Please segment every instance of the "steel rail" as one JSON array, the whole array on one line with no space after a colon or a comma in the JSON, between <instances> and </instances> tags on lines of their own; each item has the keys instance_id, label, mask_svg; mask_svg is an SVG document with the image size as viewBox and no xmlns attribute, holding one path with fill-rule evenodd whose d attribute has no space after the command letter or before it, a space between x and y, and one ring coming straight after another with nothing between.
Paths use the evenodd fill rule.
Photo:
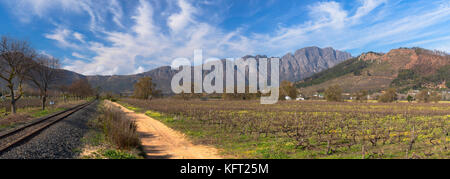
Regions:
<instances>
[{"instance_id":1,"label":"steel rail","mask_svg":"<svg viewBox=\"0 0 450 179\"><path fill-rule=\"evenodd\" d=\"M12 130L0 133L0 154L1 154L33 136L38 133L42 131L56 123L68 117L95 102L95 100L74 107L64 111L45 117L37 119L30 123L16 128Z\"/></svg>"}]
</instances>

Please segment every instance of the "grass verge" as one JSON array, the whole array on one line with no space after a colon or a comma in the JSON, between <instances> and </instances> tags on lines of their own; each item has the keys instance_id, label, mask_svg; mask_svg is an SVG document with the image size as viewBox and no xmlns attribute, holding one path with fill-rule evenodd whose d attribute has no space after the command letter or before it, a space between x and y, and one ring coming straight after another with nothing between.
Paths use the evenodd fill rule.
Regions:
<instances>
[{"instance_id":1,"label":"grass verge","mask_svg":"<svg viewBox=\"0 0 450 179\"><path fill-rule=\"evenodd\" d=\"M80 152L79 158L84 159L143 159L144 154L142 153L138 134L136 131L136 126L133 121L127 118L121 110L111 106L107 106L103 101L98 108L99 114L97 118L89 122L90 131L82 140L84 144L84 148L78 151Z\"/></svg>"}]
</instances>

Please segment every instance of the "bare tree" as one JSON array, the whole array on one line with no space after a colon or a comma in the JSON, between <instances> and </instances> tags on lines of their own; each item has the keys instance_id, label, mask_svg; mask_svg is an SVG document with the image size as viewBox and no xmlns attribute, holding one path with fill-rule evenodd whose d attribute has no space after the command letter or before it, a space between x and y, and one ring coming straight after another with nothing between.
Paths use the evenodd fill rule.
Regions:
<instances>
[{"instance_id":1,"label":"bare tree","mask_svg":"<svg viewBox=\"0 0 450 179\"><path fill-rule=\"evenodd\" d=\"M62 95L65 103L67 100L67 98L69 94L70 90L68 85L61 85L56 87L62 94Z\"/></svg>"},{"instance_id":2,"label":"bare tree","mask_svg":"<svg viewBox=\"0 0 450 179\"><path fill-rule=\"evenodd\" d=\"M342 94L342 88L338 85L333 85L335 86L331 86L326 90L325 91L325 98L328 100L326 101L335 102L341 102L343 101Z\"/></svg>"},{"instance_id":3,"label":"bare tree","mask_svg":"<svg viewBox=\"0 0 450 179\"><path fill-rule=\"evenodd\" d=\"M146 77L139 79L139 80L134 86L134 97L140 99L151 99L155 90L155 86L157 86L152 82L152 78L150 77Z\"/></svg>"},{"instance_id":4,"label":"bare tree","mask_svg":"<svg viewBox=\"0 0 450 179\"><path fill-rule=\"evenodd\" d=\"M61 73L59 69L60 67L59 60L55 58L46 56L47 55L41 55L37 57L36 57L34 61L35 62L33 66L28 72L26 76L29 81L31 81L34 86L38 89L39 89L40 95L42 102L42 110L45 110L48 93L49 88L60 78L61 74Z\"/></svg>"},{"instance_id":5,"label":"bare tree","mask_svg":"<svg viewBox=\"0 0 450 179\"><path fill-rule=\"evenodd\" d=\"M7 83L7 87L10 93L11 101L11 110L14 114L17 112L16 103L23 95L23 89L22 87L27 71L31 68L32 64L31 62L35 55L34 51L29 45L26 41L22 41L13 39L8 37L2 37L0 43L0 79L2 79ZM18 90L18 94L15 93L16 88Z\"/></svg>"},{"instance_id":6,"label":"bare tree","mask_svg":"<svg viewBox=\"0 0 450 179\"><path fill-rule=\"evenodd\" d=\"M398 98L397 92L395 88L391 88L389 89L383 94L379 97L378 101L384 103L390 103L394 102L399 99Z\"/></svg>"},{"instance_id":7,"label":"bare tree","mask_svg":"<svg viewBox=\"0 0 450 179\"><path fill-rule=\"evenodd\" d=\"M283 81L281 84L280 91L281 93L280 98L281 100L285 100L287 96L294 100L298 97L298 93L297 89L294 85L294 83L287 81Z\"/></svg>"}]
</instances>

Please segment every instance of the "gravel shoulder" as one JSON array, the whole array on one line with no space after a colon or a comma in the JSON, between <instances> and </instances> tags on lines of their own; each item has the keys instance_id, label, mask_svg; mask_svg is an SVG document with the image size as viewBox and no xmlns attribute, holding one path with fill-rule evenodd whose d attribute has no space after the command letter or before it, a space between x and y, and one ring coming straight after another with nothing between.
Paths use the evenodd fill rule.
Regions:
<instances>
[{"instance_id":1,"label":"gravel shoulder","mask_svg":"<svg viewBox=\"0 0 450 179\"><path fill-rule=\"evenodd\" d=\"M22 144L0 155L0 159L71 159L77 157L83 144L81 140L85 134L90 130L87 124L89 120L94 119L97 113L97 108L98 102L94 102L94 103L53 125L41 132Z\"/></svg>"},{"instance_id":2,"label":"gravel shoulder","mask_svg":"<svg viewBox=\"0 0 450 179\"><path fill-rule=\"evenodd\" d=\"M127 116L136 121L137 126L137 130L140 134L142 148L146 155L146 158L153 159L221 159L216 148L202 145L195 145L190 142L185 135L168 127L159 121L151 118L144 114L138 114L116 103L106 102L106 105L113 105L120 108Z\"/></svg>"}]
</instances>

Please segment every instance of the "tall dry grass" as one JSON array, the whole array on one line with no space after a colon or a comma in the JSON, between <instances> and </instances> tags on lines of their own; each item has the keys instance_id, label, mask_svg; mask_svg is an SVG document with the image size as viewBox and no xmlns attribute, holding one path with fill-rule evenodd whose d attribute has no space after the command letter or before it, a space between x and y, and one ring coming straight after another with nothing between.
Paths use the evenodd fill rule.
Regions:
<instances>
[{"instance_id":1,"label":"tall dry grass","mask_svg":"<svg viewBox=\"0 0 450 179\"><path fill-rule=\"evenodd\" d=\"M134 121L126 117L125 113L119 109L115 107L111 106L101 106L100 109L99 123L101 126L103 131L107 138L107 140L121 149L126 149L137 148L140 144L139 135L137 131L137 126Z\"/></svg>"}]
</instances>

